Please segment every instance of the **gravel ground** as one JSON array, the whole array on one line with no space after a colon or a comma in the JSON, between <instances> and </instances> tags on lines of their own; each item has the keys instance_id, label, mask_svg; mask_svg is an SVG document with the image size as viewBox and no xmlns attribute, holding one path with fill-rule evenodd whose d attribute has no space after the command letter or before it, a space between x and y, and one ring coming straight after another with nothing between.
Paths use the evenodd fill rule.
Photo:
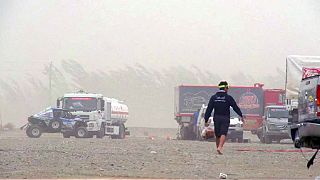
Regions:
<instances>
[{"instance_id":1,"label":"gravel ground","mask_svg":"<svg viewBox=\"0 0 320 180\"><path fill-rule=\"evenodd\" d=\"M306 161L300 152L281 152L281 150L295 150L291 144L286 141L279 144L273 144L267 145L259 143L256 137L247 132L245 136L251 140L251 143L226 143L225 148L224 155L217 155L215 151L213 142L185 141L181 141L170 139L170 137L174 137L176 130L164 129L130 128L132 135L126 139L122 140L113 140L106 137L102 139L75 139L77 138L64 139L61 134L45 134L41 137L37 139L28 138L23 131L4 132L0 133L0 178L163 178L170 179L174 178L193 179L217 179L220 172L228 174L228 179L315 179L315 177L320 176L320 161L316 161L314 165L308 170L306 166ZM305 152L304 155L309 159L313 154L313 152ZM280 152L274 152L274 150L280 150Z\"/></svg>"}]
</instances>

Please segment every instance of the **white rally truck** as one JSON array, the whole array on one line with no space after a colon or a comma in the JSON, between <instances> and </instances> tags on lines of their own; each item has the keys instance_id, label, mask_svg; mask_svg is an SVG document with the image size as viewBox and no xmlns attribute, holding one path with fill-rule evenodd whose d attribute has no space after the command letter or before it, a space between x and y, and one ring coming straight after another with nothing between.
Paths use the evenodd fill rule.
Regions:
<instances>
[{"instance_id":1,"label":"white rally truck","mask_svg":"<svg viewBox=\"0 0 320 180\"><path fill-rule=\"evenodd\" d=\"M243 126L243 122L241 121L240 120L239 116L235 113L233 109L230 106L230 123L227 136L227 139L229 139L233 142L235 142L237 141L241 143L243 142L243 132L244 134ZM195 126L197 134L197 139L200 140L204 140L202 136L201 137L201 133L205 127L205 122L204 117L207 107L204 103L199 111L197 119L197 122L195 122L196 126ZM211 116L209 120L211 121L210 122L209 128L210 126L213 130L214 128L214 124L212 116Z\"/></svg>"},{"instance_id":2,"label":"white rally truck","mask_svg":"<svg viewBox=\"0 0 320 180\"><path fill-rule=\"evenodd\" d=\"M79 117L86 122L86 128L79 132L75 129L66 130L62 132L64 137L67 138L71 136L81 137L83 138L96 136L98 138L102 138L106 135L110 136L114 139L124 139L126 135L129 135L130 133L125 126L125 124L128 119L128 106L123 103L123 102L113 98L104 97L103 94L89 93L82 91L77 92L64 94L63 97L57 99L57 107L70 111L73 115Z\"/></svg>"}]
</instances>

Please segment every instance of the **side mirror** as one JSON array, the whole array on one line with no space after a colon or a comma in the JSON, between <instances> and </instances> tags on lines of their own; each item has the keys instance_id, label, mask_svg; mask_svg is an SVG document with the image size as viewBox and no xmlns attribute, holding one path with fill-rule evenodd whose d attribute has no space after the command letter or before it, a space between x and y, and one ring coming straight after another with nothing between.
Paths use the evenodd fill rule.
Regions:
<instances>
[{"instance_id":1,"label":"side mirror","mask_svg":"<svg viewBox=\"0 0 320 180\"><path fill-rule=\"evenodd\" d=\"M58 109L60 107L60 103L61 99L57 99L56 105Z\"/></svg>"},{"instance_id":2,"label":"side mirror","mask_svg":"<svg viewBox=\"0 0 320 180\"><path fill-rule=\"evenodd\" d=\"M105 109L104 107L105 103L105 102L102 98L101 103L101 111L104 111Z\"/></svg>"}]
</instances>

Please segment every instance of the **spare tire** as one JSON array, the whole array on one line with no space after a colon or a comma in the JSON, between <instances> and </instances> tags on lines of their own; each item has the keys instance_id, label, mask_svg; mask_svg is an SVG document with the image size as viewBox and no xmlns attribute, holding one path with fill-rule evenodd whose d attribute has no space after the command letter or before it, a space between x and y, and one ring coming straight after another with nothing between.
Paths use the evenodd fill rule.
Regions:
<instances>
[{"instance_id":1,"label":"spare tire","mask_svg":"<svg viewBox=\"0 0 320 180\"><path fill-rule=\"evenodd\" d=\"M59 132L61 130L62 126L62 122L58 120L52 120L51 122L50 120L48 127L49 125L49 129L55 132Z\"/></svg>"}]
</instances>

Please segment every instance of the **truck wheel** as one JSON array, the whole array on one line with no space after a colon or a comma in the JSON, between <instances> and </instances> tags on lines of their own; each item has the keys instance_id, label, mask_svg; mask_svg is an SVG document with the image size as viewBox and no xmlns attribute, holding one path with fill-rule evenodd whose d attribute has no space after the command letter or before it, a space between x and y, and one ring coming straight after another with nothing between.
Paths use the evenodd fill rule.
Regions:
<instances>
[{"instance_id":1,"label":"truck wheel","mask_svg":"<svg viewBox=\"0 0 320 180\"><path fill-rule=\"evenodd\" d=\"M238 143L243 143L243 137L239 137L238 139Z\"/></svg>"},{"instance_id":2,"label":"truck wheel","mask_svg":"<svg viewBox=\"0 0 320 180\"><path fill-rule=\"evenodd\" d=\"M300 142L298 128L294 133L294 147L297 148L301 148L302 147L302 143Z\"/></svg>"},{"instance_id":3,"label":"truck wheel","mask_svg":"<svg viewBox=\"0 0 320 180\"><path fill-rule=\"evenodd\" d=\"M96 138L103 138L105 135L105 124L102 124L100 129L97 133Z\"/></svg>"},{"instance_id":4,"label":"truck wheel","mask_svg":"<svg viewBox=\"0 0 320 180\"><path fill-rule=\"evenodd\" d=\"M190 138L190 137L189 133L190 135L189 128L182 126L180 130L180 135L182 140L189 140Z\"/></svg>"},{"instance_id":5,"label":"truck wheel","mask_svg":"<svg viewBox=\"0 0 320 180\"><path fill-rule=\"evenodd\" d=\"M86 128L84 127L79 127L76 129L76 134L74 135L78 138L86 138L88 136L88 132Z\"/></svg>"},{"instance_id":6,"label":"truck wheel","mask_svg":"<svg viewBox=\"0 0 320 180\"><path fill-rule=\"evenodd\" d=\"M63 137L66 138L70 138L71 134L70 136L70 133L63 133Z\"/></svg>"},{"instance_id":7,"label":"truck wheel","mask_svg":"<svg viewBox=\"0 0 320 180\"><path fill-rule=\"evenodd\" d=\"M121 124L119 128L119 139L124 139L125 137L125 128L123 124Z\"/></svg>"},{"instance_id":8,"label":"truck wheel","mask_svg":"<svg viewBox=\"0 0 320 180\"><path fill-rule=\"evenodd\" d=\"M49 122L49 128L55 132L59 132L61 129L62 125L61 121L57 120L53 120Z\"/></svg>"},{"instance_id":9,"label":"truck wheel","mask_svg":"<svg viewBox=\"0 0 320 180\"><path fill-rule=\"evenodd\" d=\"M39 138L41 136L42 132L42 130L40 126L36 125L32 125L30 126L26 129L26 133L28 137L33 138Z\"/></svg>"},{"instance_id":10,"label":"truck wheel","mask_svg":"<svg viewBox=\"0 0 320 180\"><path fill-rule=\"evenodd\" d=\"M125 137L125 128L123 124L122 124L120 125L119 126L119 135L111 135L111 139L124 139Z\"/></svg>"},{"instance_id":11,"label":"truck wheel","mask_svg":"<svg viewBox=\"0 0 320 180\"><path fill-rule=\"evenodd\" d=\"M266 135L265 135L264 139L265 137L265 143L267 144L271 144L272 142L272 140L270 136Z\"/></svg>"}]
</instances>

